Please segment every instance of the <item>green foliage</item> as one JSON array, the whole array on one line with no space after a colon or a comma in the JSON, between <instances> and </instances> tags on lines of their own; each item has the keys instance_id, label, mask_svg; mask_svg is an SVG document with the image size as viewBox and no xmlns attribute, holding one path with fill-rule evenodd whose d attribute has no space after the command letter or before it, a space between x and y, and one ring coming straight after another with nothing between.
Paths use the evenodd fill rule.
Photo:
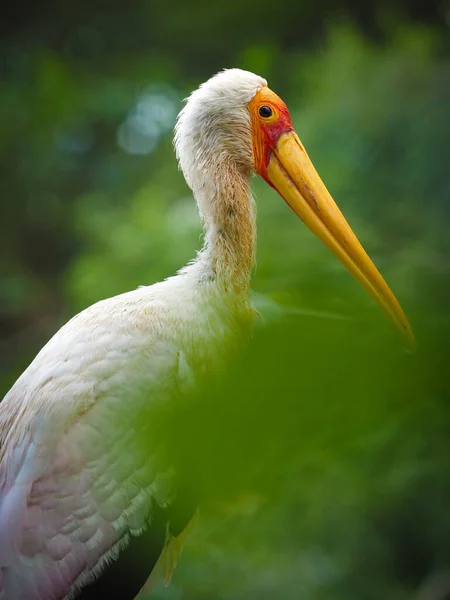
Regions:
<instances>
[{"instance_id":1,"label":"green foliage","mask_svg":"<svg viewBox=\"0 0 450 600\"><path fill-rule=\"evenodd\" d=\"M364 334L359 323L294 318L258 332L247 358L221 390L176 406L158 422L158 431L170 449L171 461L203 498L200 522L194 531L169 589L156 588L152 597L159 598L184 598L370 598L408 598L429 575L447 564L450 549L446 533L450 525L448 514L449 417L445 399L438 393L444 379L429 380L430 366L443 351L442 346L427 343L415 356L402 351L390 335L381 332L377 324L364 323Z\"/></svg>"},{"instance_id":2,"label":"green foliage","mask_svg":"<svg viewBox=\"0 0 450 600\"><path fill-rule=\"evenodd\" d=\"M448 138L448 82L450 67L445 61L435 61L435 42L429 31L417 29L399 32L388 47L382 49L365 40L351 27L340 27L330 32L328 45L316 57L291 56L293 70L285 94L296 128L324 180L356 231L410 310L414 310L423 264L437 268L449 246L442 222L447 196L445 145ZM69 287L77 309L102 297L145 283L151 283L171 274L200 248L201 225L189 190L178 172L171 145L166 138L151 159L152 177L144 177L131 195L111 203L111 193L89 194L76 200L75 223L85 245L70 273ZM293 218L287 207L262 181L256 181L259 245L254 287L285 302L349 312L354 301L367 302L368 310L374 310L370 302L321 244ZM264 53L260 48L247 56L248 68L254 68Z\"/></svg>"},{"instance_id":3,"label":"green foliage","mask_svg":"<svg viewBox=\"0 0 450 600\"><path fill-rule=\"evenodd\" d=\"M374 44L348 23L330 27L323 43L307 48L285 42L277 22L272 36L248 43L242 34L231 57L240 66L261 72L288 103L296 130L336 201L410 315L419 340L418 355L404 354L379 312L339 264L262 181L255 181L258 211L258 262L252 282L267 325L259 327L250 353L222 391L161 416L161 434L179 471L200 487L204 501L201 517L168 589L156 584L152 598L163 600L322 599L394 600L414 597L425 580L449 565L449 360L448 211L448 146L450 139L450 68L439 32L394 21L386 29L384 44ZM59 322L98 299L170 276L201 248L201 225L192 196L177 168L170 137L175 114L187 92L209 74L211 57L182 76L171 54L138 53L140 36L119 56L93 50L92 63L35 43L35 53L19 52L10 62L14 77L0 89L0 148L6 159L1 245L2 286L0 324L11 337L3 346L5 388ZM224 50L212 28L207 39L194 36L180 63L199 53L201 44L223 58ZM187 7L162 20L159 44L168 30L182 37ZM133 14L137 27L149 10L144 2ZM238 7L221 8L230 23ZM219 13L205 6L205 22ZM83 31L95 49L96 36ZM82 42L71 38L72 49Z\"/></svg>"}]
</instances>

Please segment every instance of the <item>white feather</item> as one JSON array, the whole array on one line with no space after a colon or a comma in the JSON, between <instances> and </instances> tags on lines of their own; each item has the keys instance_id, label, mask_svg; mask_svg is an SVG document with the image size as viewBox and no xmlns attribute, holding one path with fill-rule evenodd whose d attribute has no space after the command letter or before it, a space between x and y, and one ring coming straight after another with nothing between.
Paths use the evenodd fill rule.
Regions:
<instances>
[{"instance_id":1,"label":"white feather","mask_svg":"<svg viewBox=\"0 0 450 600\"><path fill-rule=\"evenodd\" d=\"M101 574L102 570L128 542L130 535L140 534L151 518L152 498L161 504L172 501L174 475L170 466L162 464L154 447L142 448L141 437L152 440L152 411L159 402L166 402L190 390L208 374L220 373L233 354L232 349L251 335L253 315L249 302L249 265L243 269L244 286L230 285L235 268L217 269L218 252L229 252L230 240L215 241L220 203L225 201L231 175L222 188L220 163L225 159L238 166L250 225L253 221L253 204L248 181L253 168L248 103L265 81L253 74L234 69L218 74L192 94L177 121L175 141L179 163L196 197L205 222L208 249L200 253L196 261L166 281L98 302L70 320L45 346L0 404L0 596L1 600L57 600L74 597L81 586Z\"/></svg>"}]
</instances>

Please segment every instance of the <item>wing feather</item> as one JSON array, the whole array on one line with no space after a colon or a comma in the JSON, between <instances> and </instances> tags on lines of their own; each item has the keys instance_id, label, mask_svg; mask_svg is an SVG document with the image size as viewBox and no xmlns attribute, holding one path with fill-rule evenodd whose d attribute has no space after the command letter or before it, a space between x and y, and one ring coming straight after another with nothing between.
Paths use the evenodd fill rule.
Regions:
<instances>
[{"instance_id":1,"label":"wing feather","mask_svg":"<svg viewBox=\"0 0 450 600\"><path fill-rule=\"evenodd\" d=\"M141 533L151 520L153 502L169 503L173 494L173 474L168 465L161 465L152 446L152 407L181 392L177 375L181 349L178 344L162 335L164 321L171 318L170 313L141 289L93 306L76 317L60 330L35 359L0 405L0 599L5 600L58 600L75 595L80 588L99 576L103 568L128 544L130 537ZM183 356L183 382L186 377L187 362Z\"/></svg>"}]
</instances>

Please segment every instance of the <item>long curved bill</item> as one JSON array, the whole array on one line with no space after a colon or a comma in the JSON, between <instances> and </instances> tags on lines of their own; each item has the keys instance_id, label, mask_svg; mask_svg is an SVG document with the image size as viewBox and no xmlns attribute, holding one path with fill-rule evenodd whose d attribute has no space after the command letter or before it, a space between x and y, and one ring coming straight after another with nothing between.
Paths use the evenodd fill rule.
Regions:
<instances>
[{"instance_id":1,"label":"long curved bill","mask_svg":"<svg viewBox=\"0 0 450 600\"><path fill-rule=\"evenodd\" d=\"M308 156L298 137L293 130L281 134L271 154L266 173L268 179L291 208L321 241L326 245L387 314L399 330L410 346L414 346L414 337L409 323L399 303L379 272L363 248L323 183Z\"/></svg>"}]
</instances>

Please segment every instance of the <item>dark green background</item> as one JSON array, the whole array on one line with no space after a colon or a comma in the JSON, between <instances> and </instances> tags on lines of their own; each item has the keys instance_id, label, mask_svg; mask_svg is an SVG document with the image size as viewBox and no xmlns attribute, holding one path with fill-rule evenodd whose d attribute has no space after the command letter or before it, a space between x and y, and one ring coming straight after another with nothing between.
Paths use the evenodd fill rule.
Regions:
<instances>
[{"instance_id":1,"label":"dark green background","mask_svg":"<svg viewBox=\"0 0 450 600\"><path fill-rule=\"evenodd\" d=\"M443 600L450 597L450 483L449 308L450 118L449 5L444 2L330 2L233 0L226 2L65 2L9 5L1 18L0 149L1 154L0 289L0 382L4 393L56 328L77 311L101 298L164 278L191 259L201 244L201 228L194 201L177 168L170 136L183 96L221 68L237 66L259 72L289 105L294 125L327 186L408 313L419 342L416 355L407 354L369 298L263 182L255 181L258 209L258 259L252 286L266 325L258 327L251 353L219 393L193 400L190 410L180 408L161 429L179 467L204 493L202 513L169 589L156 582L153 597L167 600L378 599Z\"/></svg>"}]
</instances>

